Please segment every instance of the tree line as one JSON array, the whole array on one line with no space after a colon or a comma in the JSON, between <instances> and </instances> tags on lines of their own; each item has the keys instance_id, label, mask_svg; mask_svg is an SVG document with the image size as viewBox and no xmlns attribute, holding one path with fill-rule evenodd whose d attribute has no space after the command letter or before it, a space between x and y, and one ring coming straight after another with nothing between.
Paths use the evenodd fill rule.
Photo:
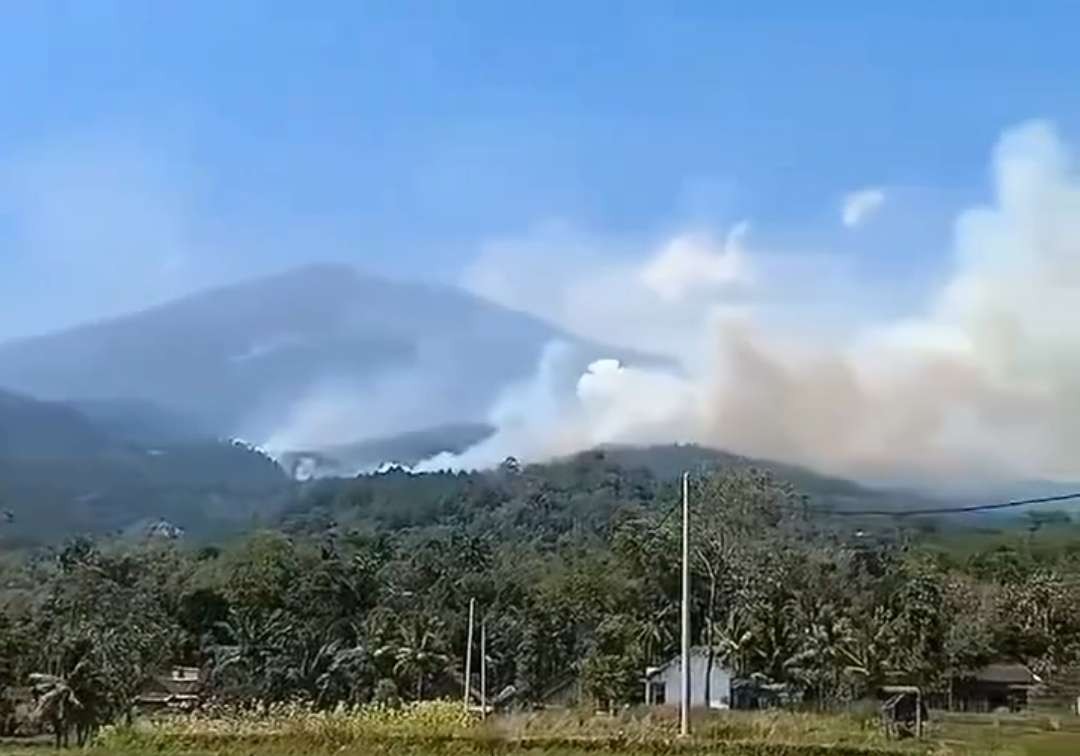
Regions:
<instances>
[{"instance_id":1,"label":"tree line","mask_svg":"<svg viewBox=\"0 0 1080 756\"><path fill-rule=\"evenodd\" d=\"M38 717L64 739L84 740L101 723L130 721L146 680L174 664L204 669L207 696L238 704L302 699L317 707L460 695L469 599L475 598L486 626L490 697L524 707L542 702L548 690L575 674L592 701L612 707L641 701L644 668L667 661L677 650L680 552L677 486L639 469L625 469L597 455L551 465L523 467L511 461L491 473L414 475L399 471L347 481L315 482L277 526L210 545L160 538L102 541L80 538L3 565L0 622L0 685L33 688ZM922 533L833 522L814 513L793 486L753 467L733 467L694 476L691 549L693 642L740 677L780 687L808 705L831 706L859 698L887 680L902 680L938 690L989 661L1017 660L1050 677L1080 660L1080 550L1065 542L1051 549L1033 548L1033 533L1020 531L1006 543L972 549L934 547Z\"/></svg>"}]
</instances>

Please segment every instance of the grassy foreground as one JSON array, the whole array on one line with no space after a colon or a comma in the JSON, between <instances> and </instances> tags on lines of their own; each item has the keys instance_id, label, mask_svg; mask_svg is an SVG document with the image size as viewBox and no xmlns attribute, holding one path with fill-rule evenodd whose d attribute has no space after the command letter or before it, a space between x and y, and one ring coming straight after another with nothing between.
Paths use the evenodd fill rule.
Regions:
<instances>
[{"instance_id":1,"label":"grassy foreground","mask_svg":"<svg viewBox=\"0 0 1080 756\"><path fill-rule=\"evenodd\" d=\"M119 756L154 753L176 756L328 756L335 754L374 756L580 756L597 753L615 753L633 756L878 756L885 754L925 754L929 756L1060 756L1080 754L1080 720L1054 717L954 717L935 721L926 740L901 742L885 740L874 714L818 714L781 711L710 714L696 718L693 738L680 741L673 712L660 710L628 711L613 718L572 711L494 717L483 723L464 713L457 702L429 702L398 709L367 707L318 713L301 706L280 706L244 711L221 710L151 721L141 721L131 728L107 728L83 754ZM19 756L40 755L44 748L0 745L0 754Z\"/></svg>"}]
</instances>

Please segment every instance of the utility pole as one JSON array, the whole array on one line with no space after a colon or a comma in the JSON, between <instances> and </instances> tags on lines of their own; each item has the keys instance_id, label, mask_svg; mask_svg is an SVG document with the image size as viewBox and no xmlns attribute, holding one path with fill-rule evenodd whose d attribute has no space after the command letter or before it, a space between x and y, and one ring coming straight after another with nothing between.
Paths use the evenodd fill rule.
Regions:
<instances>
[{"instance_id":1,"label":"utility pole","mask_svg":"<svg viewBox=\"0 0 1080 756\"><path fill-rule=\"evenodd\" d=\"M481 659L480 682L480 695L482 719L486 719L487 714L486 677L486 618L482 616L480 628L480 655Z\"/></svg>"},{"instance_id":2,"label":"utility pole","mask_svg":"<svg viewBox=\"0 0 1080 756\"><path fill-rule=\"evenodd\" d=\"M680 703L680 737L688 737L690 733L690 703L691 690L690 667L690 599L689 568L689 472L684 472L682 480L682 577L681 634L681 681L682 693Z\"/></svg>"},{"instance_id":3,"label":"utility pole","mask_svg":"<svg viewBox=\"0 0 1080 756\"><path fill-rule=\"evenodd\" d=\"M464 689L463 700L465 711L468 712L469 708L470 689L472 664L473 631L474 625L475 603L475 599L471 598L469 604L468 626L467 633L467 643L465 655Z\"/></svg>"}]
</instances>

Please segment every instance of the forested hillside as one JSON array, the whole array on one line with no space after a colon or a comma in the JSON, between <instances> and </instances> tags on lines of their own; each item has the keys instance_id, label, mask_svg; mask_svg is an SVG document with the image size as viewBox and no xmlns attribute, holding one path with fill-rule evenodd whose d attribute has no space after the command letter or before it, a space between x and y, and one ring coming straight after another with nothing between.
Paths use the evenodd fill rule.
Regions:
<instances>
[{"instance_id":1,"label":"forested hillside","mask_svg":"<svg viewBox=\"0 0 1080 756\"><path fill-rule=\"evenodd\" d=\"M106 433L75 409L58 403L44 402L22 395L0 390L0 457L21 458L35 458L71 455L93 455L109 448L111 441Z\"/></svg>"},{"instance_id":2,"label":"forested hillside","mask_svg":"<svg viewBox=\"0 0 1080 756\"><path fill-rule=\"evenodd\" d=\"M76 534L113 535L120 533L139 534L147 525L165 519L200 539L269 522L287 502L291 492L289 480L273 461L249 448L229 443L211 441L147 449L126 447L91 456L60 456L17 458L0 456L0 505L10 516L0 527L0 542L6 547L54 543Z\"/></svg>"},{"instance_id":3,"label":"forested hillside","mask_svg":"<svg viewBox=\"0 0 1080 756\"><path fill-rule=\"evenodd\" d=\"M459 692L468 602L475 598L487 630L490 688L523 703L540 700L551 686L579 674L586 694L603 704L637 701L642 670L673 655L678 637L679 529L677 484L642 467L624 468L602 451L547 465L522 466L511 460L492 473L413 476L399 469L350 481L315 481L305 486L278 526L209 544L154 535L135 541L78 539L3 565L0 665L6 685L22 684L33 671L50 670L67 680L93 721L107 721L128 711L140 681L153 669L176 662L205 668L210 696L241 701L305 698L322 708L341 702L427 698ZM825 705L849 700L888 680L905 680L943 691L951 678L997 658L1022 661L1049 678L1080 660L1080 555L1075 537L1048 540L1050 532L999 532L994 541L959 550L887 521L873 531L809 510L805 494L771 473L743 465L696 473L692 482L692 637L738 675L771 684L788 696ZM1075 526L1058 522L1056 533L1075 533Z\"/></svg>"}]
</instances>

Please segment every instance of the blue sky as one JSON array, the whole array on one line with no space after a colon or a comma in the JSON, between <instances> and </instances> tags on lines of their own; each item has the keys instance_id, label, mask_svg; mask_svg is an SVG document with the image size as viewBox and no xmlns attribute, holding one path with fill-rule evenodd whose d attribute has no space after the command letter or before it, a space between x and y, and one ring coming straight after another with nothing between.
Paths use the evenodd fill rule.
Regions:
<instances>
[{"instance_id":1,"label":"blue sky","mask_svg":"<svg viewBox=\"0 0 1080 756\"><path fill-rule=\"evenodd\" d=\"M652 238L687 225L722 228L745 218L770 244L822 248L853 256L860 276L894 278L896 292L917 291L947 265L949 226L957 211L987 195L989 153L1003 130L1032 117L1050 118L1070 138L1080 133L1080 59L1074 43L1080 13L1068 3L840 3L544 2L109 3L6 3L0 15L0 338L28 334L140 306L208 283L312 261L343 260L383 273L454 280L485 240L523 234L553 219L592 234L619 239ZM843 195L866 186L887 187L889 198L874 222L847 234L837 218Z\"/></svg>"}]
</instances>

